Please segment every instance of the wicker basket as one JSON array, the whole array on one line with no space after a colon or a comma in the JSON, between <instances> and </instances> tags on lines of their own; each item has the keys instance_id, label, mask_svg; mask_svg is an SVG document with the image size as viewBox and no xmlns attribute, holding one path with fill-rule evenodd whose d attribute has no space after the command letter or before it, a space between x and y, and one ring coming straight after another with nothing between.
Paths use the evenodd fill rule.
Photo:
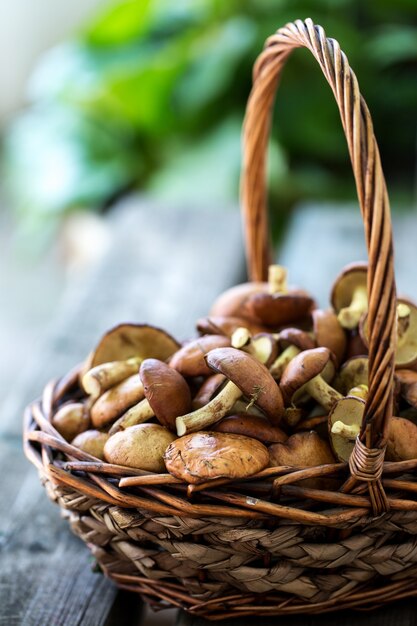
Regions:
<instances>
[{"instance_id":1,"label":"wicker basket","mask_svg":"<svg viewBox=\"0 0 417 626\"><path fill-rule=\"evenodd\" d=\"M74 533L81 537L88 545L105 574L119 586L137 592L155 608L178 607L213 620L236 616L326 612L346 608L371 608L396 599L417 595L417 482L415 478L417 460L384 464L385 440L392 407L392 386L394 363L396 301L389 203L371 119L355 76L337 42L326 38L323 29L308 19L286 25L269 38L254 68L254 83L247 109L244 130L243 206L249 274L253 280L265 280L269 257L265 180L265 166L270 117L275 94L284 63L294 48L305 47L313 53L336 97L349 148L365 230L369 259L368 284L369 306L369 392L362 429L348 465L343 463L303 469L283 467L265 469L250 480L232 483L220 480L190 487L168 475L149 475L101 462L65 442L51 424L51 416L66 399L80 396L77 370L46 387L42 398L26 410L24 435L26 455L37 467L50 498L59 504ZM299 486L302 479L337 474L344 486L337 492Z\"/></svg>"}]
</instances>

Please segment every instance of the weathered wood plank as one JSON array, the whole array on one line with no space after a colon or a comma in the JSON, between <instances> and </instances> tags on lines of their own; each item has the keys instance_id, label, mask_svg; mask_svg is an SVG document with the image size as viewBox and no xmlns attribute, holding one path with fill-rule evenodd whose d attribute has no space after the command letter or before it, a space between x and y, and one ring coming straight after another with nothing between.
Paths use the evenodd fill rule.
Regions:
<instances>
[{"instance_id":1,"label":"weathered wood plank","mask_svg":"<svg viewBox=\"0 0 417 626\"><path fill-rule=\"evenodd\" d=\"M163 210L133 198L108 217L114 238L109 252L92 273L70 286L66 293L56 319L51 321L49 335L37 353L24 355L24 367L10 394L2 403L0 433L0 473L4 478L0 495L0 617L0 626L26 625L93 626L120 624L138 624L141 604L136 596L129 597L129 612L109 581L91 571L91 559L85 545L70 533L57 508L49 502L34 469L23 456L21 448L21 413L26 403L38 396L48 379L63 373L82 359L107 328L123 320L146 321L162 326L180 338L193 334L195 318L205 314L213 298L222 290L240 279L243 266L239 216L233 211L226 213Z\"/></svg>"}]
</instances>

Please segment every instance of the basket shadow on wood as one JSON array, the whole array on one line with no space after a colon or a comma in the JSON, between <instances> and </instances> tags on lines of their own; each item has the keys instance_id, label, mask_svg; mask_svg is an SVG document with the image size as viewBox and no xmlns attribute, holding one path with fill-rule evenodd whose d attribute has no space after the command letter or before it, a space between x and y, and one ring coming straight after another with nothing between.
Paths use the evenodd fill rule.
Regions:
<instances>
[{"instance_id":1,"label":"basket shadow on wood","mask_svg":"<svg viewBox=\"0 0 417 626\"><path fill-rule=\"evenodd\" d=\"M336 41L327 39L323 30L308 20L289 24L270 37L254 68L254 84L247 108L244 131L245 145L242 191L249 273L253 280L265 280L269 256L265 179L265 159L272 105L282 68L292 49L306 46L318 61L336 97L348 143L364 223L369 259L368 282L370 339L369 344L369 393L362 428L349 464L336 464L302 469L283 467L266 469L247 480L233 481L219 480L191 487L168 475L151 474L104 463L65 442L50 422L53 415L66 400L82 398L77 367L62 379L48 384L41 400L32 404L25 413L24 442L26 456L35 464L50 498L59 504L74 533L86 542L103 571L120 587L140 593L154 608L176 606L210 619L256 615L327 612L344 608L371 608L404 597L417 595L417 510L415 473L417 460L384 464L385 445L392 409L392 384L394 367L396 302L389 204L371 120L354 75Z\"/></svg>"}]
</instances>

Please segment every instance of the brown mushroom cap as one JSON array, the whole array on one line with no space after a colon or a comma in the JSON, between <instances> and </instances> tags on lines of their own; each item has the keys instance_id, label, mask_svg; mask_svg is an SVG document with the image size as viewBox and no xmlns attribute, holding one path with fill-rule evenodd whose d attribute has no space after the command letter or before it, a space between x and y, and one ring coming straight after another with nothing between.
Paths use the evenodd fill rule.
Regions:
<instances>
[{"instance_id":1,"label":"brown mushroom cap","mask_svg":"<svg viewBox=\"0 0 417 626\"><path fill-rule=\"evenodd\" d=\"M355 444L356 437L359 433L365 408L365 401L357 396L348 396L338 401L334 406L329 415L328 420L329 435L331 446L336 456L340 461L347 462L349 459ZM353 428L351 437L344 436L332 431L336 422L340 422L349 428Z\"/></svg>"},{"instance_id":2,"label":"brown mushroom cap","mask_svg":"<svg viewBox=\"0 0 417 626\"><path fill-rule=\"evenodd\" d=\"M147 325L128 323L124 323L116 326L107 332L102 338L97 346L88 359L88 369L104 363L121 360L126 360L132 357L138 357L147 358L152 357L165 361L180 348L180 344L176 340L163 330L153 326Z\"/></svg>"},{"instance_id":3,"label":"brown mushroom cap","mask_svg":"<svg viewBox=\"0 0 417 626\"><path fill-rule=\"evenodd\" d=\"M143 361L140 368L140 376L144 389L145 396L157 419L168 429L175 431L175 419L180 415L188 413L191 409L191 395L190 390L185 380L180 373L173 369L163 362L152 358Z\"/></svg>"},{"instance_id":4,"label":"brown mushroom cap","mask_svg":"<svg viewBox=\"0 0 417 626\"><path fill-rule=\"evenodd\" d=\"M277 384L266 367L252 356L240 350L233 348L218 348L208 353L205 358L211 369L223 374L239 388L243 395L255 403L267 416L273 424L278 424L284 412L284 406L281 392Z\"/></svg>"},{"instance_id":5,"label":"brown mushroom cap","mask_svg":"<svg viewBox=\"0 0 417 626\"><path fill-rule=\"evenodd\" d=\"M316 309L312 311L313 328L316 341L318 346L328 348L335 356L337 364L342 363L347 347L347 338L345 330L341 326L335 314L332 310L326 310Z\"/></svg>"},{"instance_id":6,"label":"brown mushroom cap","mask_svg":"<svg viewBox=\"0 0 417 626\"><path fill-rule=\"evenodd\" d=\"M249 297L246 304L248 315L253 321L263 324L269 327L277 327L297 322L302 320L307 317L315 306L315 302L306 292L299 290L294 290L287 293L278 293L274 294L264 293L257 293Z\"/></svg>"},{"instance_id":7,"label":"brown mushroom cap","mask_svg":"<svg viewBox=\"0 0 417 626\"><path fill-rule=\"evenodd\" d=\"M269 447L270 461L270 466L275 467L281 466L298 467L311 467L334 463L335 459L327 442L322 439L315 431L308 432L304 431L291 435L285 443L278 443L274 444Z\"/></svg>"},{"instance_id":8,"label":"brown mushroom cap","mask_svg":"<svg viewBox=\"0 0 417 626\"><path fill-rule=\"evenodd\" d=\"M236 329L240 327L247 327L251 334L257 334L266 330L264 326L255 322L236 316L209 316L197 320L196 325L197 330L203 335L208 334L224 335L230 338Z\"/></svg>"},{"instance_id":9,"label":"brown mushroom cap","mask_svg":"<svg viewBox=\"0 0 417 626\"><path fill-rule=\"evenodd\" d=\"M91 408L91 419L94 427L101 428L113 421L128 409L144 398L144 389L138 373L133 375L111 388L98 398Z\"/></svg>"},{"instance_id":10,"label":"brown mushroom cap","mask_svg":"<svg viewBox=\"0 0 417 626\"><path fill-rule=\"evenodd\" d=\"M346 361L354 357L361 356L368 356L368 348L364 343L360 334L357 329L351 331L348 336L347 342L347 346L345 359Z\"/></svg>"},{"instance_id":11,"label":"brown mushroom cap","mask_svg":"<svg viewBox=\"0 0 417 626\"><path fill-rule=\"evenodd\" d=\"M255 293L260 293L267 292L269 287L267 282L248 282L234 286L222 293L215 301L211 308L209 315L212 316L223 316L228 317L232 316L245 317L245 305L247 298Z\"/></svg>"},{"instance_id":12,"label":"brown mushroom cap","mask_svg":"<svg viewBox=\"0 0 417 626\"><path fill-rule=\"evenodd\" d=\"M104 446L109 437L107 433L92 429L91 430L87 430L76 436L71 443L72 445L101 460L104 460Z\"/></svg>"},{"instance_id":13,"label":"brown mushroom cap","mask_svg":"<svg viewBox=\"0 0 417 626\"><path fill-rule=\"evenodd\" d=\"M200 408L208 403L215 395L220 389L226 380L225 376L221 374L213 374L205 380L202 384L195 396L192 402L193 408L196 409Z\"/></svg>"},{"instance_id":14,"label":"brown mushroom cap","mask_svg":"<svg viewBox=\"0 0 417 626\"><path fill-rule=\"evenodd\" d=\"M77 435L89 428L90 424L90 417L88 409L83 403L76 403L72 402L62 406L52 417L52 424L65 440L69 442L73 440Z\"/></svg>"},{"instance_id":15,"label":"brown mushroom cap","mask_svg":"<svg viewBox=\"0 0 417 626\"><path fill-rule=\"evenodd\" d=\"M415 459L417 458L417 425L407 419L400 417L392 417L390 420L388 437L385 457L387 461L399 461Z\"/></svg>"},{"instance_id":16,"label":"brown mushroom cap","mask_svg":"<svg viewBox=\"0 0 417 626\"><path fill-rule=\"evenodd\" d=\"M163 455L168 445L175 439L174 435L162 426L158 424L145 423L136 425L116 433L109 438L104 447L104 457L110 463L131 467L148 471L162 473L165 469L165 465L163 459Z\"/></svg>"},{"instance_id":17,"label":"brown mushroom cap","mask_svg":"<svg viewBox=\"0 0 417 626\"><path fill-rule=\"evenodd\" d=\"M210 369L207 365L204 359L205 354L211 350L217 348L230 346L230 339L223 335L206 335L190 341L186 344L171 357L169 365L185 377L204 376L208 376L212 373Z\"/></svg>"},{"instance_id":18,"label":"brown mushroom cap","mask_svg":"<svg viewBox=\"0 0 417 626\"><path fill-rule=\"evenodd\" d=\"M395 371L395 379L400 386L400 392L401 396L405 399L408 404L417 409L417 372L412 370L404 369L400 369Z\"/></svg>"},{"instance_id":19,"label":"brown mushroom cap","mask_svg":"<svg viewBox=\"0 0 417 626\"><path fill-rule=\"evenodd\" d=\"M258 416L243 414L233 415L223 418L220 422L216 424L213 430L219 432L243 435L249 437L256 439L264 443L273 443L286 441L289 437L279 427L271 425L267 419Z\"/></svg>"},{"instance_id":20,"label":"brown mushroom cap","mask_svg":"<svg viewBox=\"0 0 417 626\"><path fill-rule=\"evenodd\" d=\"M302 351L312 349L316 347L316 343L314 339L305 331L295 328L291 327L287 327L279 332L278 338L278 342L281 349L284 349L291 345L295 346L297 348Z\"/></svg>"},{"instance_id":21,"label":"brown mushroom cap","mask_svg":"<svg viewBox=\"0 0 417 626\"><path fill-rule=\"evenodd\" d=\"M336 312L339 312L341 309L350 305L355 289L360 286L367 287L367 274L368 264L365 262L356 262L346 265L335 280L332 288L330 297L331 303Z\"/></svg>"},{"instance_id":22,"label":"brown mushroom cap","mask_svg":"<svg viewBox=\"0 0 417 626\"><path fill-rule=\"evenodd\" d=\"M369 361L367 356L355 356L346 361L341 367L333 382L333 386L343 395L347 395L348 391L354 387L361 385L368 385L368 363Z\"/></svg>"},{"instance_id":23,"label":"brown mushroom cap","mask_svg":"<svg viewBox=\"0 0 417 626\"><path fill-rule=\"evenodd\" d=\"M164 459L167 470L176 477L189 483L195 484L219 478L244 478L255 474L268 466L269 456L267 448L261 443L255 439L239 435L214 432L196 432L180 438L170 444L165 452Z\"/></svg>"},{"instance_id":24,"label":"brown mushroom cap","mask_svg":"<svg viewBox=\"0 0 417 626\"><path fill-rule=\"evenodd\" d=\"M303 351L292 359L283 372L280 383L280 388L286 404L291 404L294 396L304 385L317 376L323 373L330 359L330 351L326 348L321 347Z\"/></svg>"}]
</instances>

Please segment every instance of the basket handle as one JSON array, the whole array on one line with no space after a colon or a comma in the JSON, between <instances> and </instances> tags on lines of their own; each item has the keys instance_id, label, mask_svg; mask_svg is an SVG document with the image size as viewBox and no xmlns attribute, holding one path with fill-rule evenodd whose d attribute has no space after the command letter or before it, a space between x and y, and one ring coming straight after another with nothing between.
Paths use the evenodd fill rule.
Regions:
<instances>
[{"instance_id":1,"label":"basket handle","mask_svg":"<svg viewBox=\"0 0 417 626\"><path fill-rule=\"evenodd\" d=\"M244 150L241 189L248 271L251 280L266 280L270 254L266 192L265 164L272 109L282 69L288 57L295 48L304 47L310 50L320 66L333 92L338 105L351 159L364 226L369 262L368 270L369 390L360 436L355 452L362 455L364 447L380 449L378 464L372 463L372 472L380 473L390 417L392 413L392 386L396 337L396 294L393 261L392 230L388 197L378 149L368 108L359 90L357 79L337 41L326 37L323 28L306 19L287 24L268 39L254 66L253 85L245 115L243 139Z\"/></svg>"}]
</instances>

